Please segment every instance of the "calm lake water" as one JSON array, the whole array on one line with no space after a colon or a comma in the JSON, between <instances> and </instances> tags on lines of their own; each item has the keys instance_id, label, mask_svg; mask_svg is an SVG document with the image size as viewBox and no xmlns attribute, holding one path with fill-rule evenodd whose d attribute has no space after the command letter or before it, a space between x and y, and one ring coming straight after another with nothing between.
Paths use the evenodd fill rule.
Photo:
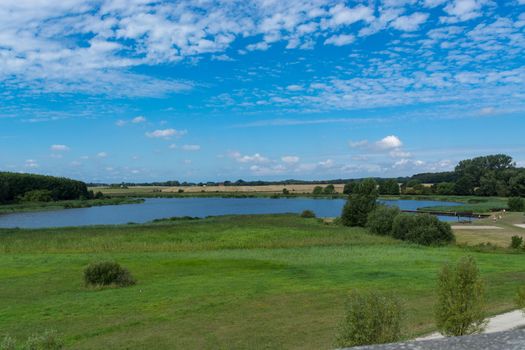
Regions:
<instances>
[{"instance_id":1,"label":"calm lake water","mask_svg":"<svg viewBox=\"0 0 525 350\"><path fill-rule=\"evenodd\" d=\"M346 200L340 199L321 199L299 198L288 199L252 198L151 198L140 204L131 204L51 211L26 213L19 213L0 215L0 228L11 228L15 227L26 228L60 227L75 226L138 223L143 223L156 219L180 216L200 217L237 214L265 214L288 213L299 213L306 209L312 210L320 217L332 217L339 216ZM399 200L390 200L383 203L390 205L395 205L405 210L415 210L422 207L433 206L456 206L460 203L433 201ZM456 221L455 217L445 217L439 218L446 221Z\"/></svg>"}]
</instances>

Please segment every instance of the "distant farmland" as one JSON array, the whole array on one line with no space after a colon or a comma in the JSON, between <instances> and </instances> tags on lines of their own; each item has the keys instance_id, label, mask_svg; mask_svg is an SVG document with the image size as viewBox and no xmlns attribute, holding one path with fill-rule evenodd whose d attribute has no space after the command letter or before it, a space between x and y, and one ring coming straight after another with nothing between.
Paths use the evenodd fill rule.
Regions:
<instances>
[{"instance_id":1,"label":"distant farmland","mask_svg":"<svg viewBox=\"0 0 525 350\"><path fill-rule=\"evenodd\" d=\"M125 194L170 193L178 193L181 189L185 193L203 193L201 192L213 193L282 193L283 189L287 189L292 194L312 193L313 189L317 186L325 187L329 184L290 184L288 185L272 185L250 186L177 186L173 187L163 186L132 186L128 188L98 187L90 188L95 191L101 191L106 194L113 195ZM344 184L334 184L335 190L338 194L343 192Z\"/></svg>"}]
</instances>

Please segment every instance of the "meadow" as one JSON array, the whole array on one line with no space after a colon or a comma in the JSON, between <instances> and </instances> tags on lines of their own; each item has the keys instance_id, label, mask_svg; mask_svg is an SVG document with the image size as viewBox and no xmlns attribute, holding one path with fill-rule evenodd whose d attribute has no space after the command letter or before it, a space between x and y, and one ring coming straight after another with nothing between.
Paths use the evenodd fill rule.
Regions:
<instances>
[{"instance_id":1,"label":"meadow","mask_svg":"<svg viewBox=\"0 0 525 350\"><path fill-rule=\"evenodd\" d=\"M163 220L152 224L33 230L5 229L0 231L0 336L7 333L19 340L38 330L57 329L70 349L167 349L182 348L219 349L315 349L332 347L338 324L343 314L345 297L351 289L371 289L392 292L402 299L406 312L404 337L408 338L434 330L433 309L436 274L442 264L468 254L473 255L477 261L487 285L488 311L493 314L511 309L516 288L525 283L525 254L504 250L481 252L469 247L423 247L369 234L364 229L343 227L293 215L264 215L214 217L196 220ZM90 262L114 260L129 268L138 281L134 287L97 289L84 287L82 271Z\"/></svg>"}]
</instances>

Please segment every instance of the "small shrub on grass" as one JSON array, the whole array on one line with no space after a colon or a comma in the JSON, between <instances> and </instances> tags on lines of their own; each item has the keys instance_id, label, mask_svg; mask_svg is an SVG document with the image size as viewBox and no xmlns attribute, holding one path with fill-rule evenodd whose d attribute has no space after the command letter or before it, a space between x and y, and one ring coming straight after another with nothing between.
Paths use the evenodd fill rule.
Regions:
<instances>
[{"instance_id":1,"label":"small shrub on grass","mask_svg":"<svg viewBox=\"0 0 525 350\"><path fill-rule=\"evenodd\" d=\"M16 342L13 338L8 335L4 336L4 337L0 343L0 350L16 350Z\"/></svg>"},{"instance_id":2,"label":"small shrub on grass","mask_svg":"<svg viewBox=\"0 0 525 350\"><path fill-rule=\"evenodd\" d=\"M347 347L363 345L389 343L399 340L401 332L401 306L399 301L394 297L371 292L364 293L352 292L349 297L347 302L345 318L341 324L339 334L336 340L337 346L342 347Z\"/></svg>"},{"instance_id":3,"label":"small shrub on grass","mask_svg":"<svg viewBox=\"0 0 525 350\"><path fill-rule=\"evenodd\" d=\"M84 270L84 281L87 286L104 286L115 285L119 287L124 287L136 284L136 281L128 270L122 267L117 262L101 262L91 264Z\"/></svg>"},{"instance_id":4,"label":"small shrub on grass","mask_svg":"<svg viewBox=\"0 0 525 350\"><path fill-rule=\"evenodd\" d=\"M36 334L29 337L23 348L25 350L59 350L64 347L63 342L60 338L55 331L47 331L41 334Z\"/></svg>"},{"instance_id":5,"label":"small shrub on grass","mask_svg":"<svg viewBox=\"0 0 525 350\"><path fill-rule=\"evenodd\" d=\"M521 247L522 247L523 242L523 238L519 236L513 236L512 235L511 240L510 248L514 249L518 249Z\"/></svg>"},{"instance_id":6,"label":"small shrub on grass","mask_svg":"<svg viewBox=\"0 0 525 350\"><path fill-rule=\"evenodd\" d=\"M392 235L392 227L395 217L401 213L399 207L394 207L382 205L378 205L368 216L367 225L371 233L382 235Z\"/></svg>"},{"instance_id":7,"label":"small shrub on grass","mask_svg":"<svg viewBox=\"0 0 525 350\"><path fill-rule=\"evenodd\" d=\"M301 214L300 216L303 218L315 218L316 216L316 214L311 210L304 210Z\"/></svg>"},{"instance_id":8,"label":"small shrub on grass","mask_svg":"<svg viewBox=\"0 0 525 350\"><path fill-rule=\"evenodd\" d=\"M484 307L484 285L475 261L472 257L464 257L458 261L456 266L445 265L442 269L439 274L437 290L438 298L435 311L436 319L436 324L440 332L446 336L459 336L477 333L481 332L486 325Z\"/></svg>"},{"instance_id":9,"label":"small shrub on grass","mask_svg":"<svg viewBox=\"0 0 525 350\"><path fill-rule=\"evenodd\" d=\"M514 212L521 212L525 210L525 203L523 199L519 197L512 197L508 199L508 207L509 211Z\"/></svg>"},{"instance_id":10,"label":"small shrub on grass","mask_svg":"<svg viewBox=\"0 0 525 350\"><path fill-rule=\"evenodd\" d=\"M516 306L520 309L525 313L525 286L522 286L518 288L516 297L515 302L516 302Z\"/></svg>"}]
</instances>

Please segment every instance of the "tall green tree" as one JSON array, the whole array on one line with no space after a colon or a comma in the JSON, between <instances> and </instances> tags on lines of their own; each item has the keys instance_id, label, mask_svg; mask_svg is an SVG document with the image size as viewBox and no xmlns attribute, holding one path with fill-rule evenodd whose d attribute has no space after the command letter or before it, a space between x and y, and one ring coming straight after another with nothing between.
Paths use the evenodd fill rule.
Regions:
<instances>
[{"instance_id":1,"label":"tall green tree","mask_svg":"<svg viewBox=\"0 0 525 350\"><path fill-rule=\"evenodd\" d=\"M345 184L343 190L343 194L348 194L348 195L352 193L357 184L358 183L353 181Z\"/></svg>"},{"instance_id":2,"label":"tall green tree","mask_svg":"<svg viewBox=\"0 0 525 350\"><path fill-rule=\"evenodd\" d=\"M377 204L378 194L376 182L372 179L367 179L360 182L355 188L343 208L341 218L343 225L350 226L359 226L364 227L367 222L367 218L369 213L374 210Z\"/></svg>"},{"instance_id":3,"label":"tall green tree","mask_svg":"<svg viewBox=\"0 0 525 350\"><path fill-rule=\"evenodd\" d=\"M393 179L388 179L390 180L381 181L379 184L379 194L386 195L398 195L400 194L400 190L399 185L397 181Z\"/></svg>"}]
</instances>

